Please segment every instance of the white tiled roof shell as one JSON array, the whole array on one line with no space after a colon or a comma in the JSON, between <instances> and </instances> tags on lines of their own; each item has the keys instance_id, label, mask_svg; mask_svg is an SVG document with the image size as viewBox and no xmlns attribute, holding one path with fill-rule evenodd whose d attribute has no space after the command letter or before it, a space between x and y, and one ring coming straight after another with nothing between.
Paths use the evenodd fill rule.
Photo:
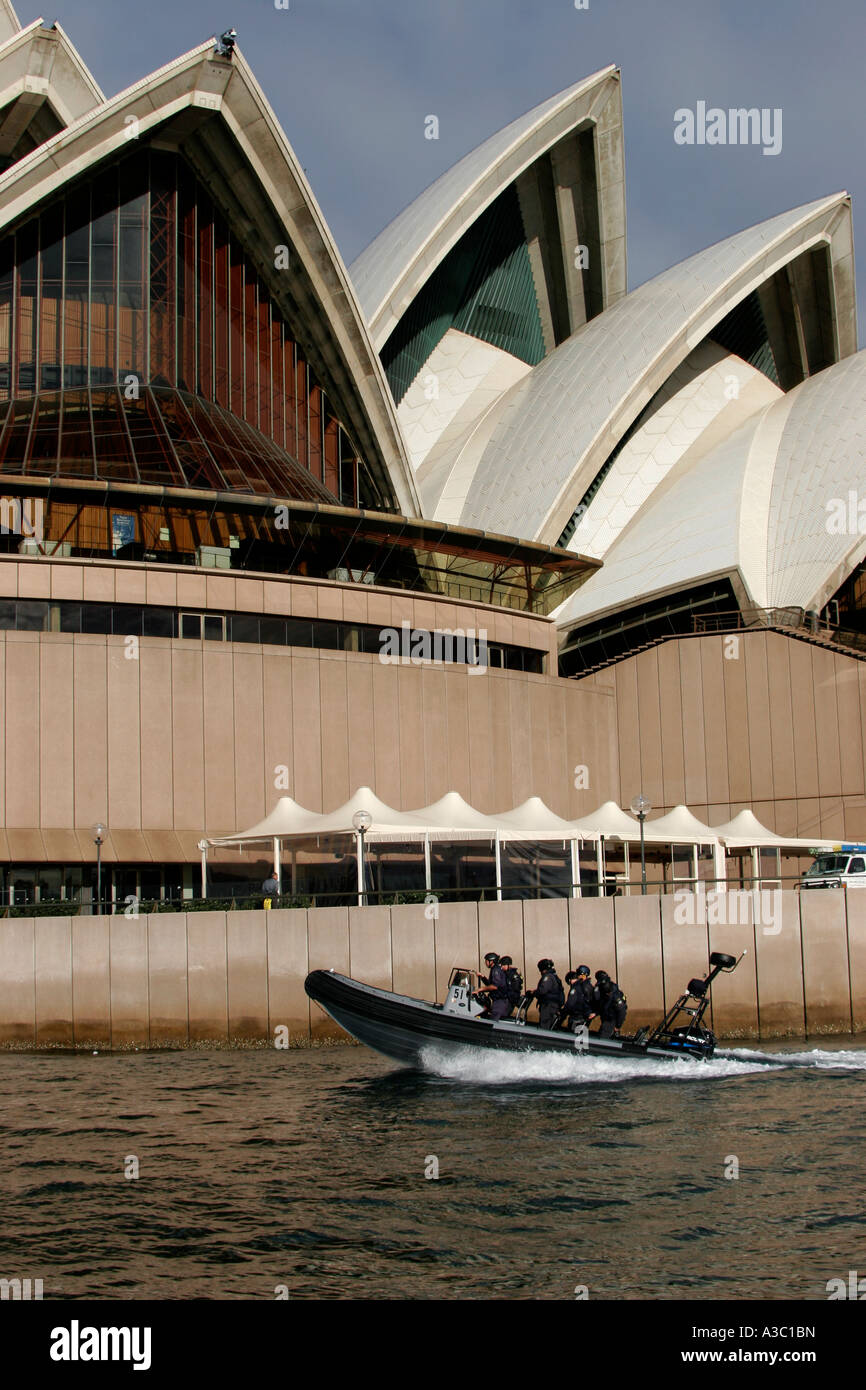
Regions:
<instances>
[{"instance_id":1,"label":"white tiled roof shell","mask_svg":"<svg viewBox=\"0 0 866 1390\"><path fill-rule=\"evenodd\" d=\"M820 610L850 571L866 556L866 534L859 534L857 504L862 499L866 514L866 354L864 350L821 372L762 410L716 448L696 459L688 454L653 494L606 554L604 565L565 605L559 615L561 627L579 624L601 614L723 575L738 576L748 600L759 607L794 607ZM827 527L834 499L850 514L851 526L840 534Z\"/></svg>"},{"instance_id":2,"label":"white tiled roof shell","mask_svg":"<svg viewBox=\"0 0 866 1390\"><path fill-rule=\"evenodd\" d=\"M861 351L807 381L788 396L790 407L778 450L769 505L767 552L768 588L767 601L770 606L792 605L820 609L849 572L866 554L866 535L859 534L858 523L866 527L865 514L861 523L856 511L860 501L866 514L866 350ZM844 505L850 528L838 535L828 528L834 499Z\"/></svg>"},{"instance_id":3,"label":"white tiled roof shell","mask_svg":"<svg viewBox=\"0 0 866 1390\"><path fill-rule=\"evenodd\" d=\"M497 408L497 422L473 480L461 518L462 525L554 543L601 464L642 409L675 368L733 307L792 258L822 241L830 241L841 212L849 207L846 194L838 194L780 215L737 234L671 268L635 290L573 334L504 397Z\"/></svg>"}]
</instances>

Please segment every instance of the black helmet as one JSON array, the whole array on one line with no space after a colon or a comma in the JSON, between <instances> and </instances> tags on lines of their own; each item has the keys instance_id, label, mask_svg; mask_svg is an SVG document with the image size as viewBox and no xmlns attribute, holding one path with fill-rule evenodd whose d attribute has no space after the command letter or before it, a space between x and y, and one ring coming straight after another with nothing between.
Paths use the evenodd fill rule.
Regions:
<instances>
[{"instance_id":1,"label":"black helmet","mask_svg":"<svg viewBox=\"0 0 866 1390\"><path fill-rule=\"evenodd\" d=\"M485 955L484 959L485 963L499 964L500 957L494 952L490 952Z\"/></svg>"},{"instance_id":2,"label":"black helmet","mask_svg":"<svg viewBox=\"0 0 866 1390\"><path fill-rule=\"evenodd\" d=\"M577 976L583 976L590 977L591 973L590 968L586 965L581 964L578 968L576 972Z\"/></svg>"},{"instance_id":3,"label":"black helmet","mask_svg":"<svg viewBox=\"0 0 866 1390\"><path fill-rule=\"evenodd\" d=\"M554 961L548 958L544 958L537 962L537 967L540 973L543 973L554 968Z\"/></svg>"},{"instance_id":4,"label":"black helmet","mask_svg":"<svg viewBox=\"0 0 866 1390\"><path fill-rule=\"evenodd\" d=\"M607 972L603 970L596 971L596 980L600 982L609 982L611 978Z\"/></svg>"},{"instance_id":5,"label":"black helmet","mask_svg":"<svg viewBox=\"0 0 866 1390\"><path fill-rule=\"evenodd\" d=\"M503 966L509 967L513 964L512 957L505 955L500 958L499 964Z\"/></svg>"},{"instance_id":6,"label":"black helmet","mask_svg":"<svg viewBox=\"0 0 866 1390\"><path fill-rule=\"evenodd\" d=\"M570 983L578 978L578 972L571 970L565 974L565 981Z\"/></svg>"}]
</instances>

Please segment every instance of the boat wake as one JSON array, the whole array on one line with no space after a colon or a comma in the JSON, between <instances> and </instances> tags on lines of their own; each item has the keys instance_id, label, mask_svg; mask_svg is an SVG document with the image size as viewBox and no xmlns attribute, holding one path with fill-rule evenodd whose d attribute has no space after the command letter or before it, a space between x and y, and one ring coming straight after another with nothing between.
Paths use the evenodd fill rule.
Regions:
<instances>
[{"instance_id":1,"label":"boat wake","mask_svg":"<svg viewBox=\"0 0 866 1390\"><path fill-rule=\"evenodd\" d=\"M854 1050L813 1049L808 1051L792 1052L783 1051L771 1053L740 1047L733 1049L717 1049L716 1056L712 1064L715 1068L717 1059L731 1059L768 1066L787 1068L793 1067L823 1070L866 1070L866 1048Z\"/></svg>"},{"instance_id":2,"label":"boat wake","mask_svg":"<svg viewBox=\"0 0 866 1390\"><path fill-rule=\"evenodd\" d=\"M866 1070L866 1051L830 1051L817 1049L798 1053L768 1053L747 1049L725 1050L704 1064L688 1059L656 1059L612 1060L604 1057L532 1052L508 1053L491 1050L468 1050L460 1055L431 1046L421 1054L422 1069L444 1079L470 1084L534 1084L574 1086L583 1084L618 1083L637 1080L687 1082L705 1082L794 1067L820 1069Z\"/></svg>"}]
</instances>

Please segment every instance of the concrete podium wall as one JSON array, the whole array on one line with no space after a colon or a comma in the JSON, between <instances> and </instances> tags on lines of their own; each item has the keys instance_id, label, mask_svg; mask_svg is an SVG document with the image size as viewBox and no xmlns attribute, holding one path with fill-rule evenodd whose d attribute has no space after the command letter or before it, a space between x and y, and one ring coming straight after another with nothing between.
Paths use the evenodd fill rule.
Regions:
<instances>
[{"instance_id":1,"label":"concrete podium wall","mask_svg":"<svg viewBox=\"0 0 866 1390\"><path fill-rule=\"evenodd\" d=\"M733 975L720 977L713 999L713 1026L722 1038L765 1039L866 1031L866 893L782 893L781 912L770 929L752 924L747 898L739 897L739 922L721 927L705 919L683 924L674 896L442 904L434 921L422 905L121 916L0 919L0 1045L116 1048L264 1042L284 1027L293 1042L339 1036L341 1032L303 990L307 970L332 967L364 981L416 997L441 999L452 965L477 966L487 950L511 954L529 984L536 983L535 961L551 955L560 973L583 963L614 975L629 998L629 1028L655 1022L693 976L705 974L710 951L749 952Z\"/></svg>"}]
</instances>

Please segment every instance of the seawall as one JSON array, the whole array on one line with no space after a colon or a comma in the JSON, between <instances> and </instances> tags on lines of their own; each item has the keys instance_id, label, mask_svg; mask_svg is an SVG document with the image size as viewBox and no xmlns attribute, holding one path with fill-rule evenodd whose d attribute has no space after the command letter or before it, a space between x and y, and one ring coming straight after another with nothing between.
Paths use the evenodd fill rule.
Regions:
<instances>
[{"instance_id":1,"label":"seawall","mask_svg":"<svg viewBox=\"0 0 866 1390\"><path fill-rule=\"evenodd\" d=\"M339 1036L341 1031L304 995L303 982L309 969L330 967L366 982L425 999L442 998L453 965L476 966L486 950L511 954L529 984L536 982L535 961L550 955L562 976L570 964L604 968L616 977L629 999L629 1028L654 1022L693 976L705 973L709 951L748 952L734 974L722 976L715 987L712 1024L720 1038L766 1039L866 1032L866 892L780 893L772 926L753 925L747 897L739 895L739 923L708 926L705 899L693 900L704 920L681 924L682 900L672 895L598 899L440 904L436 920L423 905L159 914L137 916L12 918L0 920L0 1046L50 1048L248 1045L282 1039L293 1043Z\"/></svg>"}]
</instances>

